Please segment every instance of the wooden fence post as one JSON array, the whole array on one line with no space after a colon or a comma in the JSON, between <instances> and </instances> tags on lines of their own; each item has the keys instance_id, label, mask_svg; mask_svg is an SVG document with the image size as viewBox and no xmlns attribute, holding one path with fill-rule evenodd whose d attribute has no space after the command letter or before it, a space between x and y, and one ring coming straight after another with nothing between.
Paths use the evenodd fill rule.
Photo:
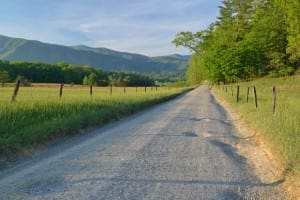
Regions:
<instances>
[{"instance_id":1,"label":"wooden fence post","mask_svg":"<svg viewBox=\"0 0 300 200\"><path fill-rule=\"evenodd\" d=\"M147 86L145 84L145 88L144 89L146 93L147 90Z\"/></svg>"},{"instance_id":2,"label":"wooden fence post","mask_svg":"<svg viewBox=\"0 0 300 200\"><path fill-rule=\"evenodd\" d=\"M112 83L110 86L110 95L112 95Z\"/></svg>"},{"instance_id":3,"label":"wooden fence post","mask_svg":"<svg viewBox=\"0 0 300 200\"><path fill-rule=\"evenodd\" d=\"M250 89L251 88L247 87L247 91L246 100L248 104L249 98L249 93Z\"/></svg>"},{"instance_id":4,"label":"wooden fence post","mask_svg":"<svg viewBox=\"0 0 300 200\"><path fill-rule=\"evenodd\" d=\"M62 82L60 85L59 96L60 100L62 96L63 88L64 84Z\"/></svg>"},{"instance_id":5,"label":"wooden fence post","mask_svg":"<svg viewBox=\"0 0 300 200\"><path fill-rule=\"evenodd\" d=\"M17 79L16 84L12 97L12 102L15 101L18 93L20 84L20 80L18 80Z\"/></svg>"},{"instance_id":6,"label":"wooden fence post","mask_svg":"<svg viewBox=\"0 0 300 200\"><path fill-rule=\"evenodd\" d=\"M256 87L255 86L253 87L254 93L255 107L257 108L258 107L257 102L257 96Z\"/></svg>"},{"instance_id":7,"label":"wooden fence post","mask_svg":"<svg viewBox=\"0 0 300 200\"><path fill-rule=\"evenodd\" d=\"M237 88L237 92L236 97L237 103L239 103L239 96L240 86L238 84Z\"/></svg>"},{"instance_id":8,"label":"wooden fence post","mask_svg":"<svg viewBox=\"0 0 300 200\"><path fill-rule=\"evenodd\" d=\"M90 94L91 98L93 94L93 88L91 84L90 86Z\"/></svg>"},{"instance_id":9,"label":"wooden fence post","mask_svg":"<svg viewBox=\"0 0 300 200\"><path fill-rule=\"evenodd\" d=\"M124 95L126 92L126 88L125 86L123 92L124 90Z\"/></svg>"},{"instance_id":10,"label":"wooden fence post","mask_svg":"<svg viewBox=\"0 0 300 200\"><path fill-rule=\"evenodd\" d=\"M158 90L158 86L156 84L156 92Z\"/></svg>"},{"instance_id":11,"label":"wooden fence post","mask_svg":"<svg viewBox=\"0 0 300 200\"><path fill-rule=\"evenodd\" d=\"M273 114L275 114L276 110L276 105L277 97L276 88L277 87L273 86Z\"/></svg>"}]
</instances>

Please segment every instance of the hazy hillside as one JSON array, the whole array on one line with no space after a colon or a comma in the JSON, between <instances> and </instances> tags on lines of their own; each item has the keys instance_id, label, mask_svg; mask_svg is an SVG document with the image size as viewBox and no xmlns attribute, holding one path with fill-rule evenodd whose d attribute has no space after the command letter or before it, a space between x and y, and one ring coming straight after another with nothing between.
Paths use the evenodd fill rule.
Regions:
<instances>
[{"instance_id":1,"label":"hazy hillside","mask_svg":"<svg viewBox=\"0 0 300 200\"><path fill-rule=\"evenodd\" d=\"M186 68L187 68L189 56L174 55L157 57L149 57L142 55L116 51L104 48L93 48L81 45L75 46L66 46L50 44L37 41L13 38L0 35L0 60L10 60L40 61L48 63L54 63L60 61L64 61L73 64L84 65L88 65L106 70L114 70L135 71L144 73L159 72L185 72Z\"/></svg>"}]
</instances>

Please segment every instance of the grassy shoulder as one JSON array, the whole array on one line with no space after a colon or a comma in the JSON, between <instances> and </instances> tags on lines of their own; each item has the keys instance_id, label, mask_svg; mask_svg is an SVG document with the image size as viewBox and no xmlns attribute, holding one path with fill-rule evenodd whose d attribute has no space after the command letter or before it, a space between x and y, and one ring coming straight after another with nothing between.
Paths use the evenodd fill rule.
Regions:
<instances>
[{"instance_id":1,"label":"grassy shoulder","mask_svg":"<svg viewBox=\"0 0 300 200\"><path fill-rule=\"evenodd\" d=\"M220 98L228 102L231 107L235 111L242 116L245 121L263 140L269 144L270 150L276 159L278 164L283 167L282 175L286 177L291 183L299 184L300 176L300 105L300 75L294 75L296 76L281 78L265 78L256 80L252 82L245 82L236 84L220 86L215 86L213 90ZM272 90L273 86L276 86L277 92L276 112L273 115L273 94ZM258 107L255 108L253 86L257 89ZM239 102L237 104L237 86L240 86ZM250 89L248 103L246 97L248 88Z\"/></svg>"},{"instance_id":2,"label":"grassy shoulder","mask_svg":"<svg viewBox=\"0 0 300 200\"><path fill-rule=\"evenodd\" d=\"M133 113L139 110L175 97L192 88L157 88L147 88L146 93L144 88L113 88L112 95L109 88L94 88L92 97L90 96L88 87L84 87L74 88L70 87L64 89L62 99L58 99L58 88L44 87L36 87L20 88L19 94L16 102L10 102L13 88L9 87L5 87L0 90L1 97L0 104L0 155L3 160L21 153L27 148L34 148L39 145L65 136L79 133L83 129L99 126Z\"/></svg>"}]
</instances>

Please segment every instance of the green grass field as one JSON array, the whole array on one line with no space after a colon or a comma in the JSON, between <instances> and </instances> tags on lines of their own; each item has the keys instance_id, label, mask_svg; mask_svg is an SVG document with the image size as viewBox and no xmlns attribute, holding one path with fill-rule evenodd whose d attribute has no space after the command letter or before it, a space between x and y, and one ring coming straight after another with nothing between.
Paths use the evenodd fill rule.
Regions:
<instances>
[{"instance_id":1,"label":"green grass field","mask_svg":"<svg viewBox=\"0 0 300 200\"><path fill-rule=\"evenodd\" d=\"M220 86L221 87L215 86L213 90L220 97L228 102L235 111L240 114L253 129L266 141L271 145L271 151L277 158L281 165L285 167L284 175L294 177L299 180L300 168L300 88L300 74L292 77L278 78L265 78L250 82L245 82L236 84ZM277 105L275 114L273 116L273 96L272 89L275 85L277 89ZM258 102L258 108L255 108L255 105L253 96L253 86L255 86L257 90ZM236 103L236 97L237 85L240 85L240 102ZM250 87L250 95L248 104L246 101L247 87ZM231 86L233 88L234 94L232 97ZM227 94L225 88L227 86Z\"/></svg>"},{"instance_id":2,"label":"green grass field","mask_svg":"<svg viewBox=\"0 0 300 200\"><path fill-rule=\"evenodd\" d=\"M77 134L83 129L98 126L120 118L123 116L133 113L141 109L166 100L171 98L188 90L188 88L158 88L157 92L155 88L148 88L146 93L144 87L138 88L126 88L126 93L124 93L124 88L113 88L111 96L110 92L110 88L93 87L93 96L91 97L89 91L89 87L64 87L62 99L59 99L59 89L58 85L46 87L48 85L41 87L21 87L15 103L11 101L13 87L8 87L0 88L0 156L5 157L18 154L23 151L26 146L30 148L43 143L72 134Z\"/></svg>"}]
</instances>

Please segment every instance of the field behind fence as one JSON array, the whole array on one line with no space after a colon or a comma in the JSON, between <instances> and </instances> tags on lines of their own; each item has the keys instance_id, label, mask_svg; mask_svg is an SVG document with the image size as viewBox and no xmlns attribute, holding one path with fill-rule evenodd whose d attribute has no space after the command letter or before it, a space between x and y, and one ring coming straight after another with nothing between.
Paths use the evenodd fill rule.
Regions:
<instances>
[{"instance_id":1,"label":"field behind fence","mask_svg":"<svg viewBox=\"0 0 300 200\"><path fill-rule=\"evenodd\" d=\"M24 147L31 147L53 139L80 132L84 128L96 126L107 123L112 120L118 119L123 116L136 112L138 110L159 102L164 101L190 89L191 88L146 87L130 87L126 88L122 87L92 87L92 95L89 87L75 86L71 87L67 85L63 87L61 99L59 95L60 84L54 86L30 87L20 87L15 101L12 101L14 87L0 87L0 157L3 156L13 155L22 152Z\"/></svg>"},{"instance_id":2,"label":"field behind fence","mask_svg":"<svg viewBox=\"0 0 300 200\"><path fill-rule=\"evenodd\" d=\"M240 114L246 122L248 124L266 141L271 145L271 149L281 164L285 169L282 175L287 175L299 181L300 176L300 75L295 75L297 76L282 78L266 78L251 82L245 82L236 84L215 86L213 87L213 91L219 96L230 104L232 108ZM255 88L257 97L255 102L254 88ZM247 93L248 95L248 102L247 99Z\"/></svg>"}]
</instances>

